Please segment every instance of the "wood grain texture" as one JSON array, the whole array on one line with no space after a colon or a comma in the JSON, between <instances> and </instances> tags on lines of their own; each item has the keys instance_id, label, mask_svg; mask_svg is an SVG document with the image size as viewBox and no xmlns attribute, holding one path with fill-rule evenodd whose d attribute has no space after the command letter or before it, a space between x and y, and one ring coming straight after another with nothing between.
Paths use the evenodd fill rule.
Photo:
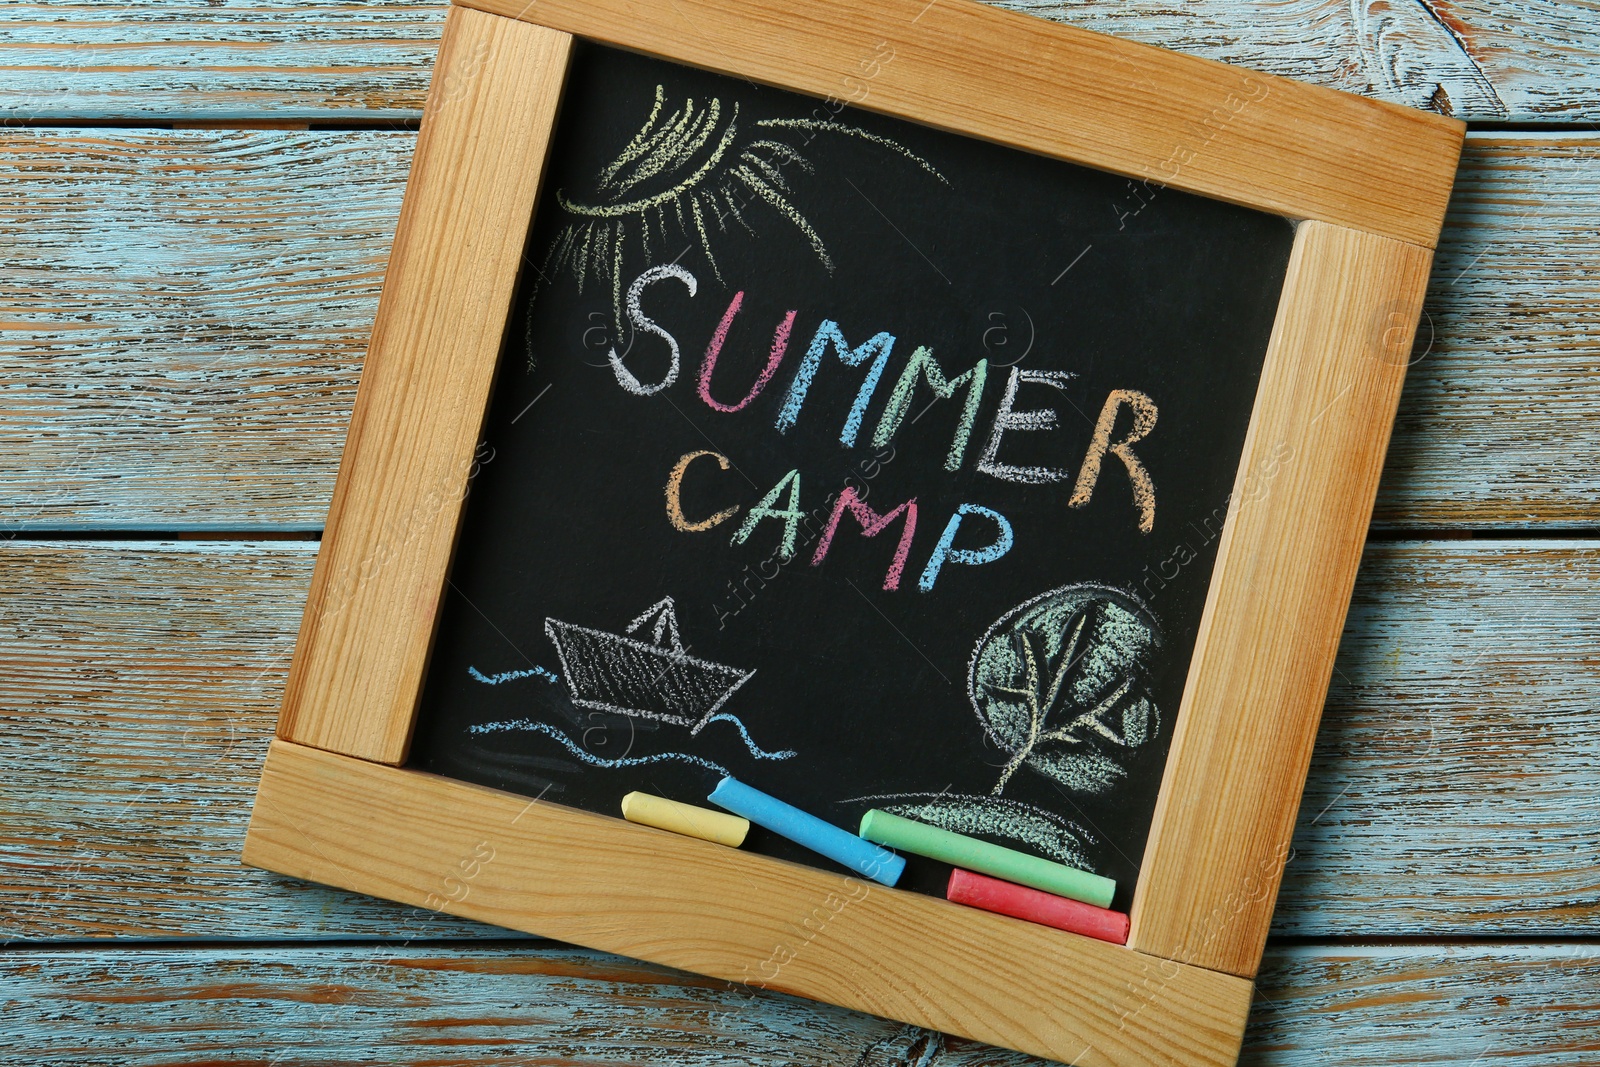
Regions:
<instances>
[{"instance_id":1,"label":"wood grain texture","mask_svg":"<svg viewBox=\"0 0 1600 1067\"><path fill-rule=\"evenodd\" d=\"M34 543L0 547L0 940L508 936L502 931L240 867L239 850L312 566L312 545L291 543ZM1369 547L1357 585L1276 914L1278 933L1319 937L1600 935L1600 854L1593 832L1600 808L1600 544L1544 541L1388 543Z\"/></svg>"},{"instance_id":2,"label":"wood grain texture","mask_svg":"<svg viewBox=\"0 0 1600 1067\"><path fill-rule=\"evenodd\" d=\"M1292 217L1339 224L1430 247L1436 243L1456 169L1464 125L1452 120L1019 15L970 0L880 0L865 7L854 0L472 0L468 6L720 72L800 91L1046 155Z\"/></svg>"},{"instance_id":3,"label":"wood grain texture","mask_svg":"<svg viewBox=\"0 0 1600 1067\"><path fill-rule=\"evenodd\" d=\"M1281 933L1324 936L1515 935L1539 929L1549 936L1600 933L1600 643L1600 545L1593 542L1480 542L1383 544L1369 550L1354 595L1279 900L1275 929Z\"/></svg>"},{"instance_id":4,"label":"wood grain texture","mask_svg":"<svg viewBox=\"0 0 1600 1067\"><path fill-rule=\"evenodd\" d=\"M461 936L476 925L240 867L239 850L260 767L273 727L314 557L315 543L10 543L0 548L0 939Z\"/></svg>"},{"instance_id":5,"label":"wood grain texture","mask_svg":"<svg viewBox=\"0 0 1600 1067\"><path fill-rule=\"evenodd\" d=\"M566 73L572 38L560 33L462 8L449 16L365 363L286 691L278 736L386 763L403 762L463 502L477 467L476 448Z\"/></svg>"},{"instance_id":6,"label":"wood grain texture","mask_svg":"<svg viewBox=\"0 0 1600 1067\"><path fill-rule=\"evenodd\" d=\"M0 377L8 388L0 413L0 526L315 529L323 523L415 135L389 132L14 130L0 132ZM1376 516L1385 525L1496 527L1593 523L1600 512L1600 391L1577 387L1600 373L1600 245L1590 237L1600 205L1600 137L1593 135L1476 135L1469 138L1379 496Z\"/></svg>"},{"instance_id":7,"label":"wood grain texture","mask_svg":"<svg viewBox=\"0 0 1600 1067\"><path fill-rule=\"evenodd\" d=\"M0 955L7 1036L0 1063L20 1067L161 1067L222 1062L296 1064L305 1067L379 1063L399 1067L473 1067L485 1063L602 1067L1044 1067L1044 1061L784 995L746 990L604 955L543 944L504 947L255 947L86 952L60 950ZM1588 1067L1600 1021L1600 950L1593 946L1510 945L1269 950L1242 1061L1248 1067L1392 1067L1466 1067L1472 1060L1523 1067Z\"/></svg>"},{"instance_id":8,"label":"wood grain texture","mask_svg":"<svg viewBox=\"0 0 1600 1067\"><path fill-rule=\"evenodd\" d=\"M1344 1067L1392 1067L1398 1065L1526 1064L1541 1067L1578 1067L1593 1063L1600 1026L1600 945L1582 944L1509 944L1354 947L1299 947L1270 951L1261 974L1262 994L1257 1003L1241 1067L1338 1064Z\"/></svg>"},{"instance_id":9,"label":"wood grain texture","mask_svg":"<svg viewBox=\"0 0 1600 1067\"><path fill-rule=\"evenodd\" d=\"M424 99L447 6L435 0L392 0L355 4L332 0L160 0L131 4L117 0L83 0L67 5L37 0L0 8L0 114L16 122L211 120L346 121L352 119L418 119Z\"/></svg>"},{"instance_id":10,"label":"wood grain texture","mask_svg":"<svg viewBox=\"0 0 1600 1067\"><path fill-rule=\"evenodd\" d=\"M195 118L348 121L354 118L410 118L419 116L445 7L436 0L384 0L356 5L320 0L217 0L211 3L86 1L67 6L34 1L0 8L0 113L16 121ZM1295 0L1264 5L1228 0L1073 0L1015 0L1000 6L1237 65L1464 118L1512 121L1594 121L1600 114L1600 25L1586 5L1526 0L1457 0L1451 3Z\"/></svg>"},{"instance_id":11,"label":"wood grain texture","mask_svg":"<svg viewBox=\"0 0 1600 1067\"><path fill-rule=\"evenodd\" d=\"M1600 26L1588 4L1513 0L1398 0L1301 0L1268 4L1197 0L1178 5L1151 0L1126 3L1022 0L1014 6L1032 13L1230 63L1471 120L1528 121L1592 121L1600 110L1600 71L1593 58L1600 49Z\"/></svg>"},{"instance_id":12,"label":"wood grain texture","mask_svg":"<svg viewBox=\"0 0 1600 1067\"><path fill-rule=\"evenodd\" d=\"M1309 221L1297 234L1224 527L1205 529L1205 538L1217 538L1216 560L1131 909L1130 947L1235 975L1254 976L1266 938L1348 602L1352 590L1432 256L1419 247Z\"/></svg>"},{"instance_id":13,"label":"wood grain texture","mask_svg":"<svg viewBox=\"0 0 1600 1067\"><path fill-rule=\"evenodd\" d=\"M1600 242L1593 236L1600 213L1600 138L1590 133L1475 137L1468 164L1462 168L1432 278L1376 514L1385 525L1463 526L1481 529L1540 524L1593 527L1600 519L1600 388Z\"/></svg>"},{"instance_id":14,"label":"wood grain texture","mask_svg":"<svg viewBox=\"0 0 1600 1067\"><path fill-rule=\"evenodd\" d=\"M247 864L711 976L802 996L1087 1067L1145 1064L1234 1067L1252 997L1249 981L933 898L458 781L274 740L269 750L243 853Z\"/></svg>"},{"instance_id":15,"label":"wood grain texture","mask_svg":"<svg viewBox=\"0 0 1600 1067\"><path fill-rule=\"evenodd\" d=\"M361 133L10 130L0 134L0 479L0 526L319 528L323 520L415 136L408 133Z\"/></svg>"}]
</instances>

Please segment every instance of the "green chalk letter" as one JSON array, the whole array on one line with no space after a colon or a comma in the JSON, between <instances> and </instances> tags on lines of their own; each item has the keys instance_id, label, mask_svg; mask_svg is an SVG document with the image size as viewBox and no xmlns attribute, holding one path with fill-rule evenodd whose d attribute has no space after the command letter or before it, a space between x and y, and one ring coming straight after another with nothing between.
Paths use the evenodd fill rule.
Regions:
<instances>
[{"instance_id":1,"label":"green chalk letter","mask_svg":"<svg viewBox=\"0 0 1600 1067\"><path fill-rule=\"evenodd\" d=\"M747 513L747 517L733 535L731 543L736 545L744 543L759 522L768 519L778 519L784 522L785 530L781 543L779 554L781 561L786 562L793 557L799 524L807 516L800 508L800 475L798 470L791 470L781 478L767 494ZM789 491L787 507L780 509L774 506L786 487Z\"/></svg>"},{"instance_id":2,"label":"green chalk letter","mask_svg":"<svg viewBox=\"0 0 1600 1067\"><path fill-rule=\"evenodd\" d=\"M949 399L963 384L968 387L961 417L944 464L946 470L957 471L961 466L982 398L987 372L987 359L981 359L970 369L952 379L947 379L929 348L920 345L913 353L899 377L879 421L871 442L874 448L884 448L896 434L909 411L920 374L938 399Z\"/></svg>"}]
</instances>

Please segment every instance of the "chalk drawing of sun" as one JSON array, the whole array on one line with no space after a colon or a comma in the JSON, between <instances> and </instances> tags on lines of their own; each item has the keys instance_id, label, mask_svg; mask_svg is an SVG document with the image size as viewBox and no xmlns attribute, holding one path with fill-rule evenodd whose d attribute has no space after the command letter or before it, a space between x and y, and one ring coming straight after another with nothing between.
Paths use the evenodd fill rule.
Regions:
<instances>
[{"instance_id":1,"label":"chalk drawing of sun","mask_svg":"<svg viewBox=\"0 0 1600 1067\"><path fill-rule=\"evenodd\" d=\"M805 150L818 135L841 136L866 142L900 156L946 184L947 180L930 163L893 140L834 120L768 118L742 122L737 101L728 107L717 97L669 106L664 87L657 84L649 116L620 153L601 170L583 196L558 188L554 197L566 219L539 263L537 287L564 276L576 280L580 294L590 285L608 294L614 321L621 327L625 280L657 261L671 261L687 248L698 248L718 281L725 284L716 253L734 227L752 236L774 223L798 233L830 275L835 266L823 238L793 201L797 180L816 171Z\"/></svg>"}]
</instances>

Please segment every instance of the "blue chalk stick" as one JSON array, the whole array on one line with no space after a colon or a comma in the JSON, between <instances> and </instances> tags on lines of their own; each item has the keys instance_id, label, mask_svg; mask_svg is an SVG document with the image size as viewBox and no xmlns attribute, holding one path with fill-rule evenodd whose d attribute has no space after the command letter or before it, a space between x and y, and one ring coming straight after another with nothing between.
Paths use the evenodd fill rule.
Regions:
<instances>
[{"instance_id":1,"label":"blue chalk stick","mask_svg":"<svg viewBox=\"0 0 1600 1067\"><path fill-rule=\"evenodd\" d=\"M887 886L895 886L904 869L905 859L853 834L727 776L721 780L708 798L712 803L833 860Z\"/></svg>"}]
</instances>

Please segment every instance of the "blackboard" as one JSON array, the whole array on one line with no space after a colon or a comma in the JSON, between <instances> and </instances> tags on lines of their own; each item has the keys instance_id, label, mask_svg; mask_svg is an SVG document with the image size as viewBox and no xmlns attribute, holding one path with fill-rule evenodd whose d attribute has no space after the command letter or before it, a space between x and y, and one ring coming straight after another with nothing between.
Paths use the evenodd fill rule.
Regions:
<instances>
[{"instance_id":1,"label":"blackboard","mask_svg":"<svg viewBox=\"0 0 1600 1067\"><path fill-rule=\"evenodd\" d=\"M462 522L409 758L416 767L614 816L630 789L700 803L724 772L852 830L867 807L883 807L1115 878L1123 908L1132 892L1293 238L1285 219L773 89L591 45L575 56ZM829 862L758 831L746 848L821 867ZM913 858L902 886L942 895L945 869ZM873 65L840 93L870 106ZM1270 492L1271 469L1249 480Z\"/></svg>"}]
</instances>

